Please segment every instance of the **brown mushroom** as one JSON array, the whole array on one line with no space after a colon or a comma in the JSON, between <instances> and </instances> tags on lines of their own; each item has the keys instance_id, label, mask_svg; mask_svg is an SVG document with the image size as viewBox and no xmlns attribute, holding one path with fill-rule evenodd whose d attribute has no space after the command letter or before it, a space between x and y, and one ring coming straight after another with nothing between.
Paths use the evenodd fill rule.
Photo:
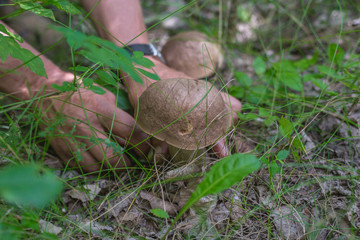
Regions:
<instances>
[{"instance_id":1,"label":"brown mushroom","mask_svg":"<svg viewBox=\"0 0 360 240\"><path fill-rule=\"evenodd\" d=\"M201 80L177 79L168 79L159 81L149 86L143 93L139 99L138 104L138 108L137 123L143 131L169 144L169 150L171 155L180 154L178 149L183 149L181 155L181 159L177 158L176 162L187 162L193 158L196 151L204 148L214 143L225 134L229 127L231 120L224 101L218 89L208 82ZM186 158L182 155L185 151Z\"/></svg>"},{"instance_id":2,"label":"brown mushroom","mask_svg":"<svg viewBox=\"0 0 360 240\"><path fill-rule=\"evenodd\" d=\"M210 40L205 34L195 31L190 31L178 34L170 38L164 46L161 52L168 66L177 70L185 73L189 76L198 79L206 77L214 74L215 70L221 68L224 62L224 61L220 45Z\"/></svg>"}]
</instances>

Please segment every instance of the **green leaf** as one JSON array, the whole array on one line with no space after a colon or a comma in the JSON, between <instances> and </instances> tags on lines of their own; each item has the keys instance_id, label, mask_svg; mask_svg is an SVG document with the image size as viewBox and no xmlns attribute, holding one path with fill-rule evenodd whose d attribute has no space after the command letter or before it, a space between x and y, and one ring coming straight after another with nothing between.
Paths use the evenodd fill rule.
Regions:
<instances>
[{"instance_id":1,"label":"green leaf","mask_svg":"<svg viewBox=\"0 0 360 240\"><path fill-rule=\"evenodd\" d=\"M303 78L305 82L306 81L311 81L314 85L318 87L322 90L325 90L323 89L327 88L327 84L325 83L322 75L320 74L306 74L306 76L305 74Z\"/></svg>"},{"instance_id":2,"label":"green leaf","mask_svg":"<svg viewBox=\"0 0 360 240\"><path fill-rule=\"evenodd\" d=\"M316 66L319 72L327 76L329 76L336 79L337 78L341 78L341 76L337 74L335 70L327 66L322 65L318 65Z\"/></svg>"},{"instance_id":3,"label":"green leaf","mask_svg":"<svg viewBox=\"0 0 360 240\"><path fill-rule=\"evenodd\" d=\"M240 20L244 22L248 22L250 19L250 14L248 10L243 7L241 6L243 5L238 5L236 11L237 15Z\"/></svg>"},{"instance_id":4,"label":"green leaf","mask_svg":"<svg viewBox=\"0 0 360 240\"><path fill-rule=\"evenodd\" d=\"M106 84L108 84L112 86L116 87L120 84L112 77L112 75L107 73L107 72L99 70L100 71L96 71L96 73L101 80Z\"/></svg>"},{"instance_id":5,"label":"green leaf","mask_svg":"<svg viewBox=\"0 0 360 240\"><path fill-rule=\"evenodd\" d=\"M67 41L70 46L75 50L76 50L82 46L85 45L85 42L87 38L87 36L79 32L75 31L74 30L61 27L55 27L51 26L53 29L63 34Z\"/></svg>"},{"instance_id":6,"label":"green leaf","mask_svg":"<svg viewBox=\"0 0 360 240\"><path fill-rule=\"evenodd\" d=\"M81 11L79 10L72 4L66 0L42 0L43 4L47 5L51 4L55 6L59 9L63 11L64 11L69 14L76 15L81 14Z\"/></svg>"},{"instance_id":7,"label":"green leaf","mask_svg":"<svg viewBox=\"0 0 360 240\"><path fill-rule=\"evenodd\" d=\"M256 57L253 63L253 67L258 76L263 75L261 74L265 73L266 69L266 64L262 57L258 56L259 57Z\"/></svg>"},{"instance_id":8,"label":"green leaf","mask_svg":"<svg viewBox=\"0 0 360 240\"><path fill-rule=\"evenodd\" d=\"M78 65L74 67L69 67L69 71L70 70L77 72L86 72L90 69L89 68L84 66Z\"/></svg>"},{"instance_id":9,"label":"green leaf","mask_svg":"<svg viewBox=\"0 0 360 240\"><path fill-rule=\"evenodd\" d=\"M20 8L24 9L25 10L33 12L38 15L41 16L49 18L55 21L55 18L52 11L50 9L46 9L37 2L35 1L27 1L25 2L21 0L12 0L15 2L19 4Z\"/></svg>"},{"instance_id":10,"label":"green leaf","mask_svg":"<svg viewBox=\"0 0 360 240\"><path fill-rule=\"evenodd\" d=\"M268 126L272 125L277 119L278 121L278 117L276 116L271 116L267 118L264 122L265 125Z\"/></svg>"},{"instance_id":11,"label":"green leaf","mask_svg":"<svg viewBox=\"0 0 360 240\"><path fill-rule=\"evenodd\" d=\"M282 60L278 62L273 64L273 67L276 71L276 76L279 81L286 86L292 89L297 91L301 91L303 88L303 86L300 75L297 71L295 66L294 63L288 60Z\"/></svg>"},{"instance_id":12,"label":"green leaf","mask_svg":"<svg viewBox=\"0 0 360 240\"><path fill-rule=\"evenodd\" d=\"M292 89L298 91L302 91L303 87L303 84L300 77L299 73L295 72L282 72L278 74L278 78L283 84Z\"/></svg>"},{"instance_id":13,"label":"green leaf","mask_svg":"<svg viewBox=\"0 0 360 240\"><path fill-rule=\"evenodd\" d=\"M308 69L309 67L315 64L316 64L318 57L318 52L317 52L311 57L313 58L309 59L304 58L300 60L295 62L294 64L297 69L304 70Z\"/></svg>"},{"instance_id":14,"label":"green leaf","mask_svg":"<svg viewBox=\"0 0 360 240\"><path fill-rule=\"evenodd\" d=\"M245 86L250 87L252 83L252 79L246 74L242 72L236 71L234 75L237 82L241 85Z\"/></svg>"},{"instance_id":15,"label":"green leaf","mask_svg":"<svg viewBox=\"0 0 360 240\"><path fill-rule=\"evenodd\" d=\"M265 156L261 156L263 157L260 157L259 161L263 163L264 164L269 165L270 163L267 157Z\"/></svg>"},{"instance_id":16,"label":"green leaf","mask_svg":"<svg viewBox=\"0 0 360 240\"><path fill-rule=\"evenodd\" d=\"M344 59L345 53L343 49L337 44L332 43L332 44L329 45L328 50L328 56L331 64L333 62L338 66L340 66L342 63Z\"/></svg>"},{"instance_id":17,"label":"green leaf","mask_svg":"<svg viewBox=\"0 0 360 240\"><path fill-rule=\"evenodd\" d=\"M116 96L117 94L117 107L118 107L123 110L128 110L132 108L132 106L128 98L128 94L123 90L122 89L118 89L118 94L115 93Z\"/></svg>"},{"instance_id":18,"label":"green leaf","mask_svg":"<svg viewBox=\"0 0 360 240\"><path fill-rule=\"evenodd\" d=\"M2 24L0 24L0 32L2 32L8 35L12 38L20 42L21 44L23 41L23 39L19 36L11 32Z\"/></svg>"},{"instance_id":19,"label":"green leaf","mask_svg":"<svg viewBox=\"0 0 360 240\"><path fill-rule=\"evenodd\" d=\"M98 86L93 85L88 89L90 90L96 94L103 95L107 92L102 88Z\"/></svg>"},{"instance_id":20,"label":"green leaf","mask_svg":"<svg viewBox=\"0 0 360 240\"><path fill-rule=\"evenodd\" d=\"M254 156L254 155L237 153L224 158L212 166L209 171L205 176L203 180L197 187L190 198L187 203L184 207L186 209L199 200L203 197L212 194L218 193L232 186L253 172L259 169L261 164L257 157Z\"/></svg>"},{"instance_id":21,"label":"green leaf","mask_svg":"<svg viewBox=\"0 0 360 240\"><path fill-rule=\"evenodd\" d=\"M259 108L259 116L266 118L271 116L271 111L267 109L263 108Z\"/></svg>"},{"instance_id":22,"label":"green leaf","mask_svg":"<svg viewBox=\"0 0 360 240\"><path fill-rule=\"evenodd\" d=\"M305 153L306 153L306 151L305 147L302 142L298 134L294 139L292 143L293 143L293 146L297 148L299 150Z\"/></svg>"},{"instance_id":23,"label":"green leaf","mask_svg":"<svg viewBox=\"0 0 360 240\"><path fill-rule=\"evenodd\" d=\"M287 150L281 150L276 156L277 159L279 160L283 160L287 158L289 154L289 151Z\"/></svg>"},{"instance_id":24,"label":"green leaf","mask_svg":"<svg viewBox=\"0 0 360 240\"><path fill-rule=\"evenodd\" d=\"M280 127L279 130L281 135L284 137L288 137L293 131L293 127L290 121L287 119L283 117L279 120Z\"/></svg>"},{"instance_id":25,"label":"green leaf","mask_svg":"<svg viewBox=\"0 0 360 240\"><path fill-rule=\"evenodd\" d=\"M144 58L144 54L143 52L135 51L134 50L132 57L132 61L137 64L142 66L148 68L155 66L153 62L150 59Z\"/></svg>"},{"instance_id":26,"label":"green leaf","mask_svg":"<svg viewBox=\"0 0 360 240\"><path fill-rule=\"evenodd\" d=\"M265 100L265 96L268 90L266 86L262 84L255 86L250 89L250 93L247 95L246 96L246 100L254 104L258 104Z\"/></svg>"},{"instance_id":27,"label":"green leaf","mask_svg":"<svg viewBox=\"0 0 360 240\"><path fill-rule=\"evenodd\" d=\"M277 165L276 161L272 161L269 166L270 170L270 175L272 176L280 172L280 168L278 164Z\"/></svg>"},{"instance_id":28,"label":"green leaf","mask_svg":"<svg viewBox=\"0 0 360 240\"><path fill-rule=\"evenodd\" d=\"M165 219L169 218L169 217L168 213L161 209L150 209L151 213L155 215L156 217Z\"/></svg>"},{"instance_id":29,"label":"green leaf","mask_svg":"<svg viewBox=\"0 0 360 240\"><path fill-rule=\"evenodd\" d=\"M44 169L37 165L31 164L33 165L26 165L20 166L20 165L3 168L0 172L0 196L8 202L18 204L29 207L42 208L57 198L62 189L62 184L54 174L48 170Z\"/></svg>"},{"instance_id":30,"label":"green leaf","mask_svg":"<svg viewBox=\"0 0 360 240\"><path fill-rule=\"evenodd\" d=\"M85 88L90 87L92 86L94 82L93 79L89 78L83 78L82 80L82 84L83 83Z\"/></svg>"},{"instance_id":31,"label":"green leaf","mask_svg":"<svg viewBox=\"0 0 360 240\"><path fill-rule=\"evenodd\" d=\"M89 60L95 63L103 66L107 66L114 69L119 69L129 75L135 82L143 83L143 81L139 75L137 69L135 69L132 59L129 53L125 50L117 46L113 43L94 36L87 36L79 32L77 32L71 29L63 28L56 28L56 30L64 34L70 46L71 46L75 49L81 48L82 49L78 52ZM155 78L156 75L148 73L149 77Z\"/></svg>"},{"instance_id":32,"label":"green leaf","mask_svg":"<svg viewBox=\"0 0 360 240\"><path fill-rule=\"evenodd\" d=\"M136 68L138 71L147 77L154 80L158 80L156 81L160 80L159 76L157 74L151 73L145 70L138 68Z\"/></svg>"},{"instance_id":33,"label":"green leaf","mask_svg":"<svg viewBox=\"0 0 360 240\"><path fill-rule=\"evenodd\" d=\"M61 92L64 92L75 91L76 89L73 83L69 82L63 82L61 86L57 84L52 84L51 87Z\"/></svg>"},{"instance_id":34,"label":"green leaf","mask_svg":"<svg viewBox=\"0 0 360 240\"><path fill-rule=\"evenodd\" d=\"M46 78L46 73L43 62L40 57L35 56L32 52L28 50L21 47L14 39L10 37L4 36L0 34L0 57L3 62L6 60L9 55L23 62L24 66L29 68L29 69L35 73L40 76L45 76Z\"/></svg>"},{"instance_id":35,"label":"green leaf","mask_svg":"<svg viewBox=\"0 0 360 240\"><path fill-rule=\"evenodd\" d=\"M236 85L238 86L232 86L228 87L229 94L235 97L240 99L244 98L245 92L245 91L244 87L240 86Z\"/></svg>"}]
</instances>

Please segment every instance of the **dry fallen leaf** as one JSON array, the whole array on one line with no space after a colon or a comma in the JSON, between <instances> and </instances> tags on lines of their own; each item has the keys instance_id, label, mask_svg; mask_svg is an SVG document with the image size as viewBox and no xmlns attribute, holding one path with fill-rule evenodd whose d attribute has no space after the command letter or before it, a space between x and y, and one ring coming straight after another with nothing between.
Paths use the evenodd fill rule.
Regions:
<instances>
[{"instance_id":1,"label":"dry fallen leaf","mask_svg":"<svg viewBox=\"0 0 360 240\"><path fill-rule=\"evenodd\" d=\"M75 199L81 200L82 202L86 202L94 199L101 190L101 188L96 184L88 184L82 186L83 188L82 190L74 189L70 190L69 193L70 196Z\"/></svg>"}]
</instances>

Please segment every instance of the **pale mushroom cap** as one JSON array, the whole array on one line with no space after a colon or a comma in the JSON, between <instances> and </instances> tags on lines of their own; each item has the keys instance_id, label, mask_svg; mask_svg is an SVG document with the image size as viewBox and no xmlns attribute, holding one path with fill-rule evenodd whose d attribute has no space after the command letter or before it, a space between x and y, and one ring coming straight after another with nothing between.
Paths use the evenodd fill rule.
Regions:
<instances>
[{"instance_id":1,"label":"pale mushroom cap","mask_svg":"<svg viewBox=\"0 0 360 240\"><path fill-rule=\"evenodd\" d=\"M189 76L198 79L212 75L216 69L221 68L224 61L220 45L213 42L204 34L196 31L191 31L189 32L184 32L171 37L164 46L162 50L162 54L168 66L177 70L185 73Z\"/></svg>"},{"instance_id":2,"label":"pale mushroom cap","mask_svg":"<svg viewBox=\"0 0 360 240\"><path fill-rule=\"evenodd\" d=\"M169 144L179 148L190 150L200 149L212 144L225 134L230 125L230 115L219 91L211 83L201 80L177 79L170 79L166 80L162 80L151 85L143 92L138 102L138 110L137 123L143 131Z\"/></svg>"}]
</instances>

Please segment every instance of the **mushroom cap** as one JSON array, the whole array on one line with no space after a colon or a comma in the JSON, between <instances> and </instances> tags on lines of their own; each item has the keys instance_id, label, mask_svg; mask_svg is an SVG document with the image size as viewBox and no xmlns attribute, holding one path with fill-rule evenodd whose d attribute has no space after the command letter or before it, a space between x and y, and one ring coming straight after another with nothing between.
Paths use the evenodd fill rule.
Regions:
<instances>
[{"instance_id":1,"label":"mushroom cap","mask_svg":"<svg viewBox=\"0 0 360 240\"><path fill-rule=\"evenodd\" d=\"M204 78L213 74L217 68L221 68L224 62L224 61L220 45L213 42L204 34L196 31L191 31L187 32L184 32L171 37L163 47L161 52L168 66L177 70L185 73L189 76L196 79Z\"/></svg>"},{"instance_id":2,"label":"mushroom cap","mask_svg":"<svg viewBox=\"0 0 360 240\"><path fill-rule=\"evenodd\" d=\"M202 80L176 79L168 79L156 82L149 86L143 93L139 99L138 104L138 110L137 123L142 130L158 139L178 148L190 150L200 149L212 144L225 134L230 125L230 115L228 110L219 90L210 83Z\"/></svg>"}]
</instances>

